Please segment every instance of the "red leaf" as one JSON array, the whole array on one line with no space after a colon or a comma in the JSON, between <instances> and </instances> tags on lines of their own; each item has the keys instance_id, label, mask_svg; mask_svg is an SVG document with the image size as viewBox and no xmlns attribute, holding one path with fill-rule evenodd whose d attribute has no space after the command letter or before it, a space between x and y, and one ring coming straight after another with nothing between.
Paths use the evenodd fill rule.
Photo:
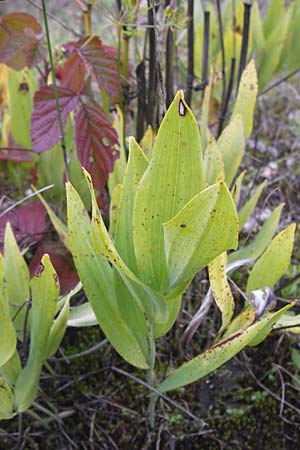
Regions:
<instances>
[{"instance_id":1,"label":"red leaf","mask_svg":"<svg viewBox=\"0 0 300 450\"><path fill-rule=\"evenodd\" d=\"M100 107L95 104L85 104L81 103L76 115L75 121L77 154L80 162L91 174L96 189L101 192L108 178L109 174L113 169L114 164L114 160L118 158L119 154L114 147L118 142L117 134L107 117Z\"/></svg>"},{"instance_id":2,"label":"red leaf","mask_svg":"<svg viewBox=\"0 0 300 450\"><path fill-rule=\"evenodd\" d=\"M26 149L15 143L11 134L12 133L9 133L8 140L8 146L6 147L0 147L0 160L4 160L18 162L22 163L23 162L31 162L35 161L31 153Z\"/></svg>"},{"instance_id":3,"label":"red leaf","mask_svg":"<svg viewBox=\"0 0 300 450\"><path fill-rule=\"evenodd\" d=\"M34 17L26 13L12 13L0 18L0 61L6 64L16 70L20 70L26 66L30 68L36 65L42 57L43 51L42 47L43 31L40 25Z\"/></svg>"},{"instance_id":4,"label":"red leaf","mask_svg":"<svg viewBox=\"0 0 300 450\"><path fill-rule=\"evenodd\" d=\"M57 116L56 104L52 85L43 86L34 94L34 108L31 120L31 128L32 150L37 153L40 153L53 147L57 143L61 136L59 124ZM74 91L63 87L58 87L59 100L63 126L65 127L68 116L75 107L78 101L79 97Z\"/></svg>"},{"instance_id":5,"label":"red leaf","mask_svg":"<svg viewBox=\"0 0 300 450\"><path fill-rule=\"evenodd\" d=\"M61 86L68 88L72 90L77 93L79 93L82 91L84 84L84 80L86 72L85 66L82 60L78 54L73 54L67 61L60 66L56 68L55 74L57 79L59 80Z\"/></svg>"},{"instance_id":6,"label":"red leaf","mask_svg":"<svg viewBox=\"0 0 300 450\"><path fill-rule=\"evenodd\" d=\"M0 249L4 241L4 235L6 223L10 222L17 241L21 247L25 247L35 242L39 242L44 238L44 234L48 227L46 223L46 212L44 206L39 202L35 202L17 207L11 210L6 214L0 218Z\"/></svg>"},{"instance_id":7,"label":"red leaf","mask_svg":"<svg viewBox=\"0 0 300 450\"><path fill-rule=\"evenodd\" d=\"M60 294L63 295L69 292L79 282L78 278L71 255L61 242L57 241L43 241L38 247L31 261L30 260L29 268L31 276L36 273L40 265L41 259L44 254L48 253L51 259L51 261L57 273L60 283Z\"/></svg>"},{"instance_id":8,"label":"red leaf","mask_svg":"<svg viewBox=\"0 0 300 450\"><path fill-rule=\"evenodd\" d=\"M118 98L120 89L120 80L117 68L117 51L113 47L102 45L100 38L98 36L86 37L79 40L77 44L76 50L86 65L92 76L97 81L99 88L105 90L113 102L116 102Z\"/></svg>"}]
</instances>

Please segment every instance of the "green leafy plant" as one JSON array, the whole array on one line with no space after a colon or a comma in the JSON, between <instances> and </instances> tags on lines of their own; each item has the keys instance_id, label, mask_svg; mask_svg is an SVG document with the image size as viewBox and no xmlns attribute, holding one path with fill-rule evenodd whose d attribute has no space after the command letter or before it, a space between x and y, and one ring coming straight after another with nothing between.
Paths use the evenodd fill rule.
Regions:
<instances>
[{"instance_id":1,"label":"green leafy plant","mask_svg":"<svg viewBox=\"0 0 300 450\"><path fill-rule=\"evenodd\" d=\"M148 371L148 383L163 392L186 385L201 378L219 367L248 345L257 345L269 334L273 327L293 303L275 312L270 312L268 306L270 302L268 287L272 287L285 271L291 255L295 225L291 225L272 241L275 219L270 220L257 237L252 252L246 247L247 261L258 259L249 276L247 289L249 293L245 308L238 316L234 317L234 299L226 278L227 250L237 249L240 226L234 200L227 186L232 184L244 151L244 139L251 133L253 112L257 90L256 73L252 61L243 75L232 119L217 141L209 140L208 146L201 150L201 137L194 117L179 90L160 126L149 160L135 140L129 139L129 156L122 186L116 185L113 228L108 232L99 211L90 175L83 170L90 191L92 206L92 217L90 218L79 195L71 184L67 184L68 235L66 240L64 227L47 206L54 225L73 255L77 270L91 307L90 323L98 322L107 337L119 354L132 365ZM208 265L212 293L222 314L222 326L212 347L168 374L164 380L155 380L155 341L172 327L180 308L182 295L197 272ZM253 202L245 205L241 213L243 223L254 209ZM237 266L243 264L238 256L242 249L229 254L229 259ZM155 397L151 397L149 414L153 426ZM279 242L284 250L275 263L273 255L278 253ZM269 279L270 259L273 258L273 268ZM81 307L88 316L89 306ZM72 320L76 325L76 311Z\"/></svg>"}]
</instances>

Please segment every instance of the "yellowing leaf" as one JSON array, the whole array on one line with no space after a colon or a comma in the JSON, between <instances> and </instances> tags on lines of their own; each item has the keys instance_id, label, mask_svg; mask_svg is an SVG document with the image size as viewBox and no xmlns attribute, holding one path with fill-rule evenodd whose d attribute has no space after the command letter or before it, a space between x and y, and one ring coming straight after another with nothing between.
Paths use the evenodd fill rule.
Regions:
<instances>
[{"instance_id":1,"label":"yellowing leaf","mask_svg":"<svg viewBox=\"0 0 300 450\"><path fill-rule=\"evenodd\" d=\"M236 114L242 114L243 118L245 139L250 135L252 130L253 124L253 116L256 100L258 89L257 75L254 61L252 59L245 69L241 77L238 93L237 99L234 108L232 117L235 117Z\"/></svg>"}]
</instances>

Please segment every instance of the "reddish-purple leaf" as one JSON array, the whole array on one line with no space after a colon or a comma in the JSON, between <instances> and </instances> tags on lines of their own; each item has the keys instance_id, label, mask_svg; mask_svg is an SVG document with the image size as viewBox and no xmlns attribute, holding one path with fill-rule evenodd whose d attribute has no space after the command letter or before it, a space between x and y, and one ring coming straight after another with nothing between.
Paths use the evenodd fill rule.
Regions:
<instances>
[{"instance_id":1,"label":"reddish-purple leaf","mask_svg":"<svg viewBox=\"0 0 300 450\"><path fill-rule=\"evenodd\" d=\"M118 98L120 89L120 79L117 67L117 52L113 47L102 45L100 38L97 36L81 38L77 44L76 50L86 65L92 76L97 81L99 88L105 90L113 102L116 102Z\"/></svg>"},{"instance_id":2,"label":"reddish-purple leaf","mask_svg":"<svg viewBox=\"0 0 300 450\"><path fill-rule=\"evenodd\" d=\"M84 84L84 80L86 72L85 66L82 60L78 54L73 54L69 59L60 66L56 68L55 73L56 77L59 81L61 86L68 88L77 93L79 93L82 91Z\"/></svg>"},{"instance_id":3,"label":"reddish-purple leaf","mask_svg":"<svg viewBox=\"0 0 300 450\"><path fill-rule=\"evenodd\" d=\"M52 85L43 86L34 94L34 107L31 120L31 128L32 150L37 153L40 153L53 147L59 140L61 136L59 124L57 115L56 104ZM62 87L58 87L59 101L63 126L65 127L68 116L78 103L79 95L69 89Z\"/></svg>"},{"instance_id":4,"label":"reddish-purple leaf","mask_svg":"<svg viewBox=\"0 0 300 450\"><path fill-rule=\"evenodd\" d=\"M16 70L20 70L26 66L30 68L36 65L42 57L43 53L42 41L43 39L43 29L34 17L26 13L12 13L0 18L0 61L6 64Z\"/></svg>"},{"instance_id":5,"label":"reddish-purple leaf","mask_svg":"<svg viewBox=\"0 0 300 450\"><path fill-rule=\"evenodd\" d=\"M91 174L93 179L94 185L100 193L108 179L109 173L113 170L114 160L118 158L119 154L114 147L118 142L117 134L107 117L100 107L95 104L85 104L81 103L76 114L75 122L76 134L76 142L78 158L81 163Z\"/></svg>"},{"instance_id":6,"label":"reddish-purple leaf","mask_svg":"<svg viewBox=\"0 0 300 450\"><path fill-rule=\"evenodd\" d=\"M36 273L40 265L41 259L44 253L49 254L52 263L57 273L60 283L60 294L63 295L69 292L73 288L75 287L79 280L74 265L71 255L68 251L60 241L51 241L43 241L38 247L31 261L30 260L29 268L31 276Z\"/></svg>"},{"instance_id":7,"label":"reddish-purple leaf","mask_svg":"<svg viewBox=\"0 0 300 450\"><path fill-rule=\"evenodd\" d=\"M7 222L10 222L17 241L21 247L25 247L33 243L41 241L44 237L44 235L48 227L46 221L46 212L44 206L39 202L35 202L17 207L11 210L0 218L0 246L1 252L3 247L5 227Z\"/></svg>"}]
</instances>

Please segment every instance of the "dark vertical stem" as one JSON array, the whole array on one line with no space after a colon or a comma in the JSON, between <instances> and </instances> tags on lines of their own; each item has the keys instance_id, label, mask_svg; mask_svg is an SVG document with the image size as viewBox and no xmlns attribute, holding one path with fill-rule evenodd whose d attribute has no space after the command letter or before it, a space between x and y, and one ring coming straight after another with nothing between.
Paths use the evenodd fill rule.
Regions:
<instances>
[{"instance_id":1,"label":"dark vertical stem","mask_svg":"<svg viewBox=\"0 0 300 450\"><path fill-rule=\"evenodd\" d=\"M166 101L166 107L168 108L173 100L174 94L174 45L173 32L169 26L167 30L166 45L165 70L165 79ZM166 0L165 4L166 8L170 3L170 0Z\"/></svg>"},{"instance_id":2,"label":"dark vertical stem","mask_svg":"<svg viewBox=\"0 0 300 450\"><path fill-rule=\"evenodd\" d=\"M202 60L202 76L203 96L205 91L205 87L208 83L208 70L209 52L210 30L210 12L205 10L204 15L204 35L203 39Z\"/></svg>"},{"instance_id":3,"label":"dark vertical stem","mask_svg":"<svg viewBox=\"0 0 300 450\"><path fill-rule=\"evenodd\" d=\"M188 0L187 13L188 18L189 22L188 27L188 65L186 95L185 94L187 104L190 105L192 100L192 96L194 76L194 0Z\"/></svg>"},{"instance_id":4,"label":"dark vertical stem","mask_svg":"<svg viewBox=\"0 0 300 450\"><path fill-rule=\"evenodd\" d=\"M237 90L239 89L238 88L241 76L246 66L247 60L247 55L249 40L250 21L251 19L251 4L245 2L244 5L243 27L242 43L241 48L240 59L238 75L237 84Z\"/></svg>"},{"instance_id":5,"label":"dark vertical stem","mask_svg":"<svg viewBox=\"0 0 300 450\"><path fill-rule=\"evenodd\" d=\"M156 90L157 84L157 76L156 53L156 43L154 23L154 8L152 4L151 0L148 0L148 23L149 31L148 29L149 43L149 60L148 83L148 95L147 116L147 120L148 124L154 127L155 118L154 114L155 108Z\"/></svg>"},{"instance_id":6,"label":"dark vertical stem","mask_svg":"<svg viewBox=\"0 0 300 450\"><path fill-rule=\"evenodd\" d=\"M145 67L145 63L144 58L136 68L137 86L138 91L137 94L137 113L136 132L137 140L139 143L144 135L144 126L146 106L146 86Z\"/></svg>"},{"instance_id":7,"label":"dark vertical stem","mask_svg":"<svg viewBox=\"0 0 300 450\"><path fill-rule=\"evenodd\" d=\"M223 26L221 13L220 0L216 0L217 14L220 40L222 65L222 81L223 85L222 90L222 97L220 109L219 119L218 132L217 136L219 136L221 132L223 124L224 118L224 107L226 99L226 70L225 49L224 45Z\"/></svg>"},{"instance_id":8,"label":"dark vertical stem","mask_svg":"<svg viewBox=\"0 0 300 450\"><path fill-rule=\"evenodd\" d=\"M229 82L228 86L225 100L223 109L222 114L219 119L217 136L219 137L223 129L225 117L226 117L227 112L230 100L233 88L235 71L236 62L236 58L232 58L231 61L231 65L229 78Z\"/></svg>"}]
</instances>

